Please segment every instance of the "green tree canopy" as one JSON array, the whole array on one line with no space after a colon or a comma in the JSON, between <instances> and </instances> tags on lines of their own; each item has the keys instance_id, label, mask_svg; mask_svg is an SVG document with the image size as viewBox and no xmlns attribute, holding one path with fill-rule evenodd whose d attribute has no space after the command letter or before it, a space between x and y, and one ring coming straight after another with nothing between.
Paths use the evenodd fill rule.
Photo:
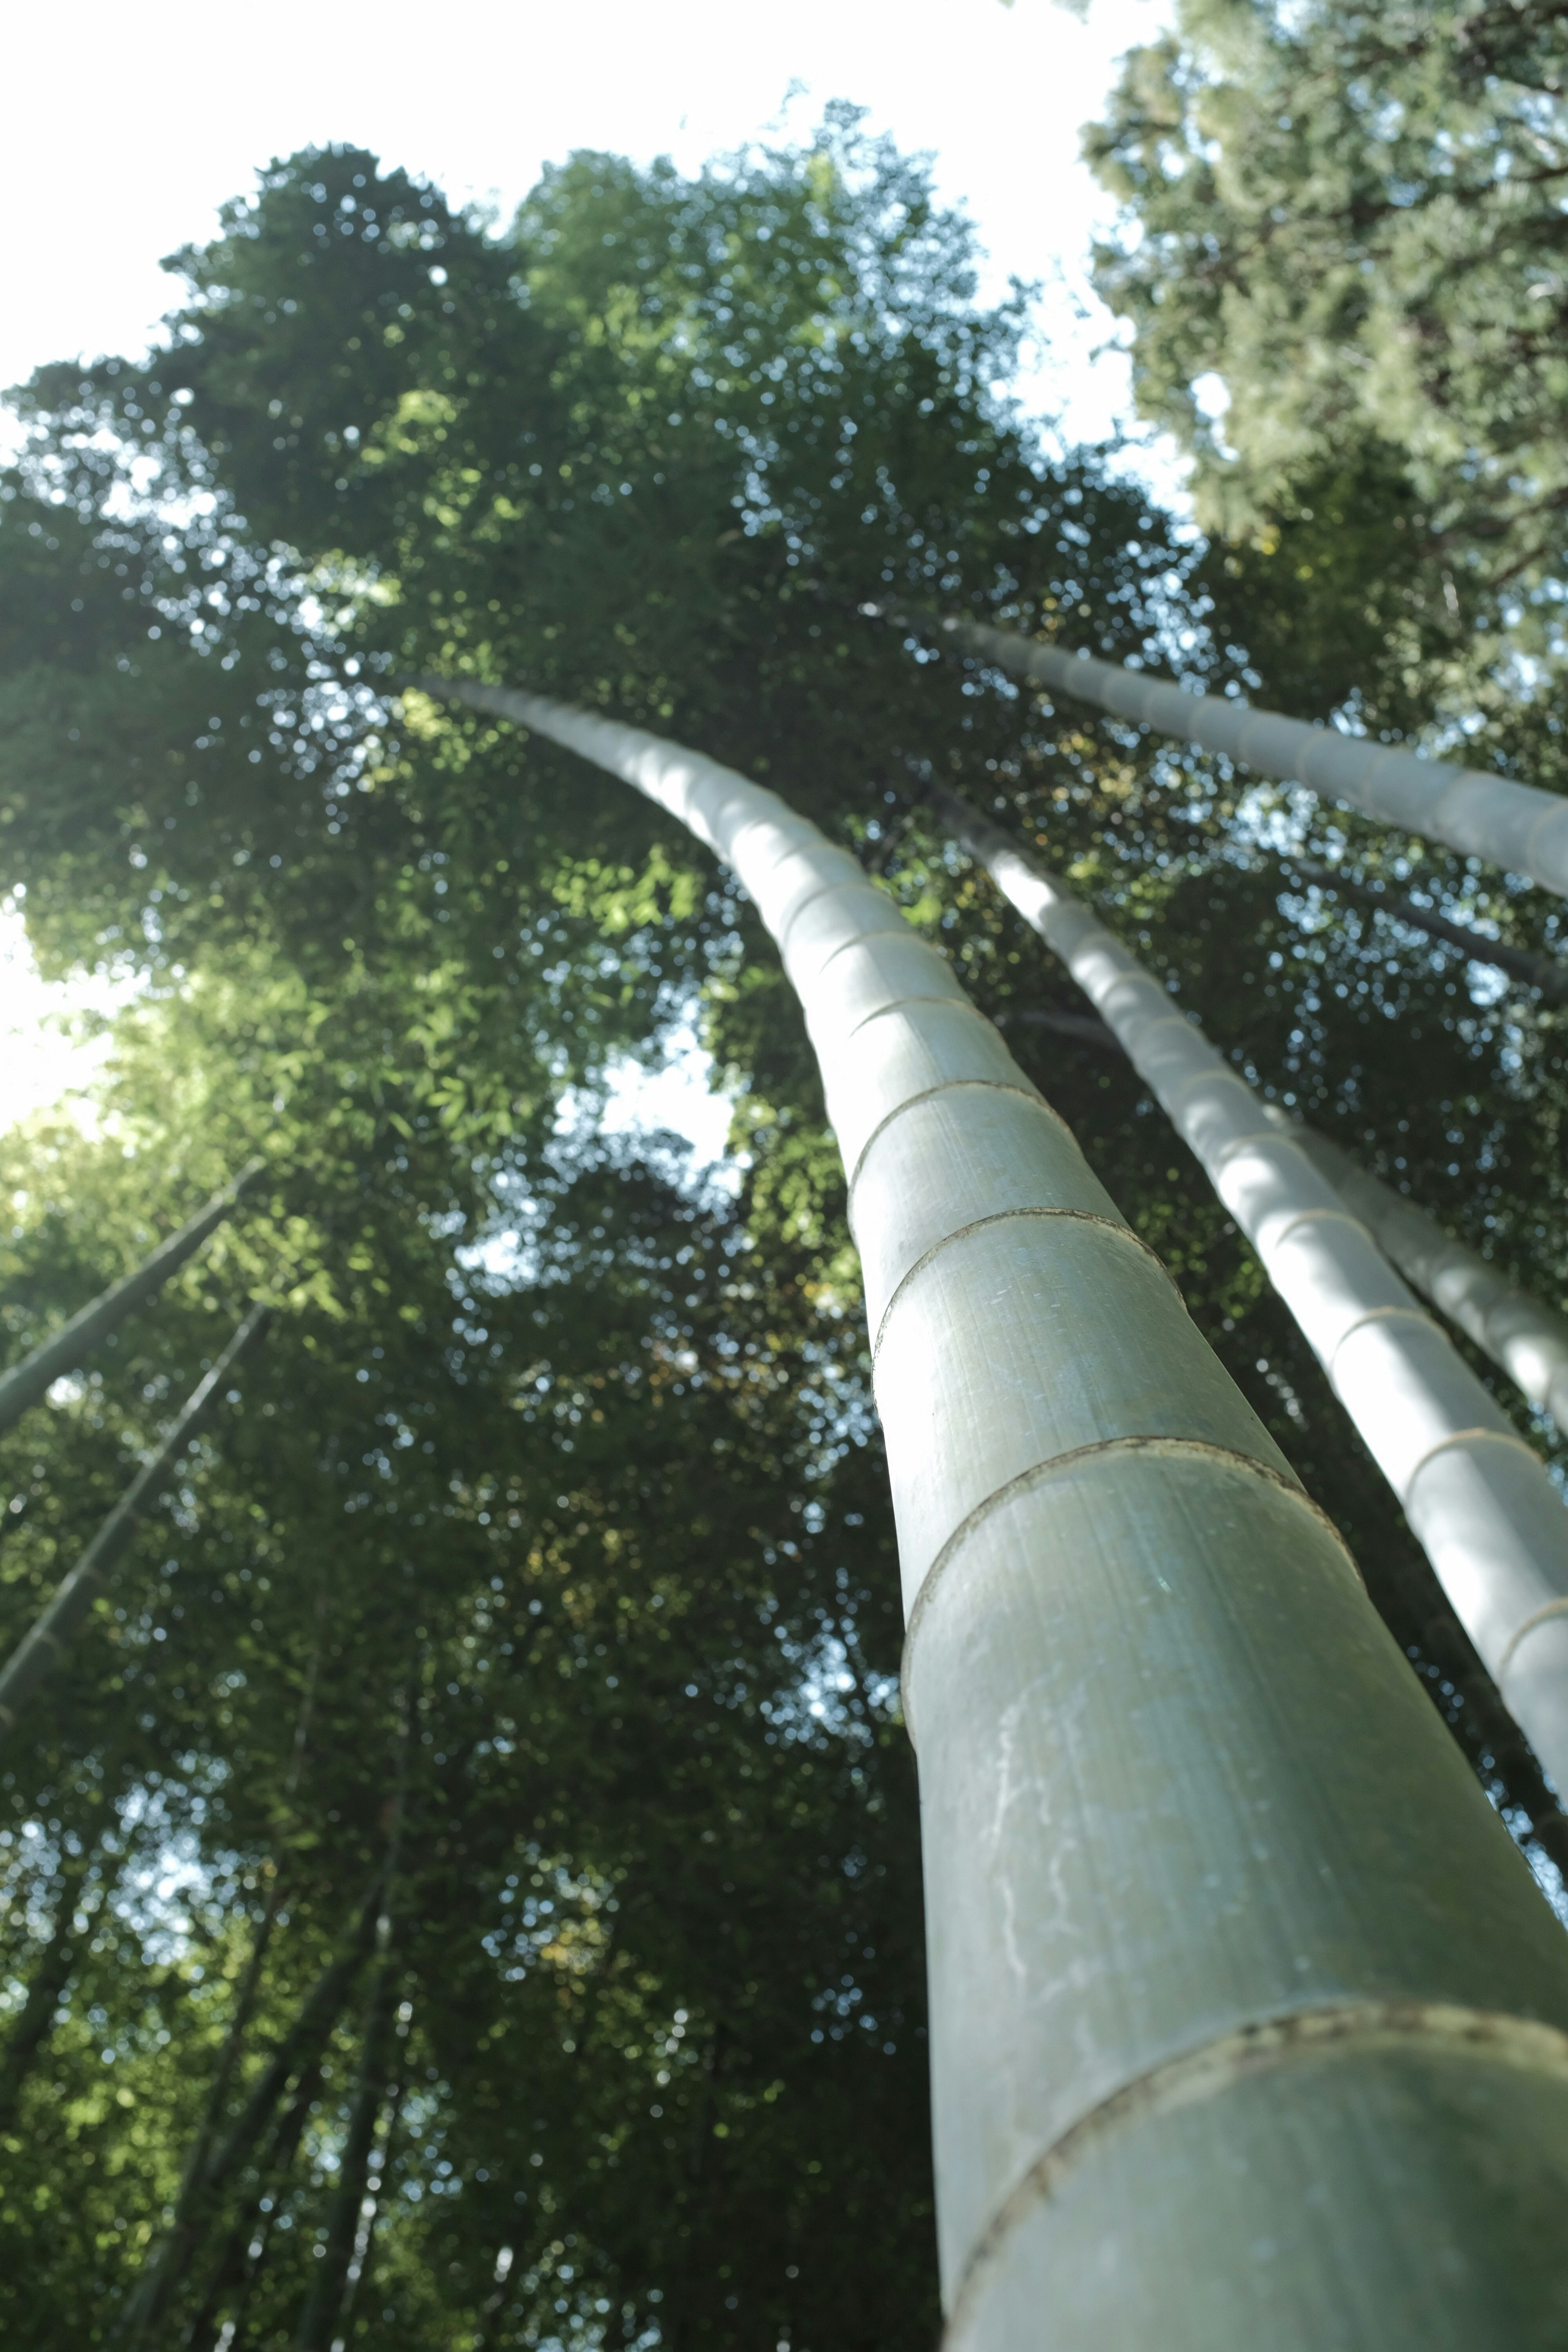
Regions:
<instances>
[{"instance_id":1,"label":"green tree canopy","mask_svg":"<svg viewBox=\"0 0 1568 2352\"><path fill-rule=\"evenodd\" d=\"M813 145L680 175L578 156L498 232L359 150L314 151L272 165L208 249L177 257L183 298L153 359L46 371L27 394L35 439L0 494L0 842L48 970L113 959L146 975L91 1122L44 1120L5 1140L13 1213L0 1293L17 1355L259 1150L269 1164L256 1201L91 1369L5 1440L4 1633L15 1639L252 1294L276 1301L274 1327L0 1769L14 1905L13 2011L39 2032L0 2117L9 2326L18 2343L101 2340L148 2272L233 2036L214 2147L282 2064L258 2137L185 2216L187 2252L150 2343L290 2340L369 2087L376 2231L353 2310L355 2343L869 2347L934 2326L912 1770L897 1721L897 1578L841 1177L799 1020L751 908L653 809L560 752L418 694L427 671L526 684L684 738L772 782L864 858L1008 1032L1367 1570L1368 1581L1523 1839L1551 1801L1299 1337L1125 1066L1024 1016L1070 1009L1064 980L921 813L921 781L949 776L1045 845L1247 1065L1541 1285L1562 1291L1562 1066L1551 1017L1426 939L1391 939L1300 879L1291 855L1345 856L1551 943L1550 913L1366 827L1304 824L1279 795L912 650L862 609L886 596L971 604L1118 653L1235 677L1249 647L1211 649L1196 551L1093 452L1050 462L1004 394L1018 316L974 307L970 240L914 167L837 114ZM736 1100L731 1184L703 1187L666 1144L618 1152L593 1122L615 1055L695 1016ZM366 2066L369 1911L394 1839L391 2054Z\"/></svg>"},{"instance_id":2,"label":"green tree canopy","mask_svg":"<svg viewBox=\"0 0 1568 2352\"><path fill-rule=\"evenodd\" d=\"M1568 158L1560 12L1497 0L1384 7L1277 6L1272 0L1184 0L1173 35L1131 55L1106 121L1089 134L1089 153L1104 181L1125 203L1137 233L1101 251L1098 279L1109 301L1134 322L1134 373L1141 405L1197 457L1195 486L1205 518L1230 532L1267 532L1279 516L1339 485L1346 530L1365 530L1370 474L1392 461L1405 490L1381 518L1389 554L1413 538L1455 605L1466 573L1493 591L1561 576L1563 562L1564 305L1563 186ZM1216 422L1213 378L1229 397Z\"/></svg>"}]
</instances>

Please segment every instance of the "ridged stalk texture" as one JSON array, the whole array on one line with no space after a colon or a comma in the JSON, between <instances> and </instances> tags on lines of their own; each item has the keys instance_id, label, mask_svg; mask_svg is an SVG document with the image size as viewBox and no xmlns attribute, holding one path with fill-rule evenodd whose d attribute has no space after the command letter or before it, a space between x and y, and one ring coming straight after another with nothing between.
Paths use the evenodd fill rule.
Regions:
<instances>
[{"instance_id":1,"label":"ridged stalk texture","mask_svg":"<svg viewBox=\"0 0 1568 2352\"><path fill-rule=\"evenodd\" d=\"M163 1476L201 1423L219 1388L244 1350L265 1328L268 1310L259 1306L252 1307L220 1356L186 1402L151 1459L145 1464L0 1671L0 1729L9 1730L75 1634L133 1536Z\"/></svg>"},{"instance_id":2,"label":"ridged stalk texture","mask_svg":"<svg viewBox=\"0 0 1568 2352\"><path fill-rule=\"evenodd\" d=\"M133 1308L155 1294L230 1213L242 1193L266 1163L258 1158L252 1161L195 1217L152 1253L139 1267L87 1306L21 1362L0 1376L0 1432L11 1426L29 1407L42 1398L56 1379L79 1368Z\"/></svg>"},{"instance_id":3,"label":"ridged stalk texture","mask_svg":"<svg viewBox=\"0 0 1568 2352\"><path fill-rule=\"evenodd\" d=\"M1568 1433L1568 1318L1503 1278L1486 1260L1448 1234L1425 1211L1365 1171L1335 1143L1301 1123L1282 1121L1307 1156L1366 1226L1401 1273L1503 1370L1529 1400Z\"/></svg>"},{"instance_id":4,"label":"ridged stalk texture","mask_svg":"<svg viewBox=\"0 0 1568 2352\"><path fill-rule=\"evenodd\" d=\"M774 794L677 745L519 692L429 680L426 689L531 728L634 784L726 861L775 940L818 1055L862 1259L910 1622L903 1684L921 1780L940 2252L952 2345L989 2352L1277 2352L1548 2347L1568 2332L1559 2220L1568 2169L1568 1945L1468 1768L1370 1605L1352 1564L1037 1090L888 895Z\"/></svg>"},{"instance_id":5,"label":"ridged stalk texture","mask_svg":"<svg viewBox=\"0 0 1568 2352\"><path fill-rule=\"evenodd\" d=\"M1258 1254L1394 1493L1472 1643L1558 1790L1568 1797L1568 1512L1541 1462L1304 1147L1299 1129L1278 1119L1157 982L1069 890L966 802L938 790L931 803L955 837L985 865L1005 897L1061 958L1172 1119Z\"/></svg>"},{"instance_id":6,"label":"ridged stalk texture","mask_svg":"<svg viewBox=\"0 0 1568 2352\"><path fill-rule=\"evenodd\" d=\"M1342 801L1394 827L1472 855L1568 897L1568 797L1262 710L1240 700L1195 694L1136 671L962 617L909 615L911 624L1010 673L1235 760L1262 776L1303 785L1323 798Z\"/></svg>"}]
</instances>

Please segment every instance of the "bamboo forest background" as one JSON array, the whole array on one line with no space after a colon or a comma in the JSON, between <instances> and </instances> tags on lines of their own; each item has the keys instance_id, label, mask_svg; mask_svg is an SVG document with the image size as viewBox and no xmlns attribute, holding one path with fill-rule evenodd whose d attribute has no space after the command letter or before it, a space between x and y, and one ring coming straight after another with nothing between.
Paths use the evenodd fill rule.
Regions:
<instances>
[{"instance_id":1,"label":"bamboo forest background","mask_svg":"<svg viewBox=\"0 0 1568 2352\"><path fill-rule=\"evenodd\" d=\"M275 1310L85 1631L0 1751L5 2038L0 2052L0 2325L12 2344L781 2347L821 2352L921 2339L936 2327L913 1764L900 1721L897 1576L842 1181L802 1027L764 933L722 876L647 804L545 744L421 696L422 671L519 683L674 735L773 785L865 860L996 1019L1358 1559L1375 1600L1556 1901L1563 1818L1308 1350L1187 1154L1052 961L923 813L923 787L946 782L1045 850L1253 1077L1554 1302L1565 1291L1563 1005L1484 959L1488 941L1561 953L1554 904L1515 881L923 649L868 607L960 608L1371 732L1464 745L1466 761L1562 790L1560 551L1544 523L1500 560L1523 503L1458 320L1444 410L1462 456L1440 462L1407 401L1342 432L1362 371L1351 320L1311 321L1314 400L1285 467L1204 444L1205 540L1153 505L1111 450L1056 454L1007 396L1026 307L979 308L964 224L935 207L926 173L835 110L810 147L734 158L694 180L589 154L552 172L504 229L347 146L272 164L208 248L181 255L166 350L41 373L23 396L33 438L0 490L0 842L47 972L110 961L145 975L87 1108L42 1113L1 1138L0 1298L13 1360L261 1153L266 1173L201 1255L1 1442L0 1639L13 1645L254 1297ZM1263 6L1195 11L1176 49L1137 58L1100 150L1148 236L1103 259L1153 413L1267 341L1192 292L1183 109L1224 82L1223 39L1287 40ZM728 1174L695 1173L677 1139L602 1134L606 1067L698 1021L735 1103ZM1322 193L1276 140L1268 200L1305 221ZM1521 356L1542 446L1562 436L1561 379ZM1472 1353L1521 1431L1563 1472L1562 1440ZM1441 45L1517 10L1407 11ZM1475 929L1476 957L1398 917L1395 898ZM1334 121L1352 177L1383 170L1363 122ZM1289 38L1330 43L1348 21L1309 7ZM1499 100L1472 152L1507 146Z\"/></svg>"}]
</instances>

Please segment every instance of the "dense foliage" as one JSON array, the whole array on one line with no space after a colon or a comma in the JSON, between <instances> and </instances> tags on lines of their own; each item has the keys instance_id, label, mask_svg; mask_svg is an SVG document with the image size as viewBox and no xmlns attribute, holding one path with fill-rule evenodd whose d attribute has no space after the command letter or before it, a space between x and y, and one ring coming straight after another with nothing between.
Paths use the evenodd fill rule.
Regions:
<instances>
[{"instance_id":1,"label":"dense foliage","mask_svg":"<svg viewBox=\"0 0 1568 2352\"><path fill-rule=\"evenodd\" d=\"M1264 529L1306 482L1391 463L1410 497L1393 526L1415 535L1446 577L1469 567L1490 583L1562 575L1568 488L1563 457L1568 296L1562 196L1568 155L1564 10L1552 0L1407 0L1384 7L1282 6L1275 0L1183 0L1173 34L1130 57L1108 120L1089 134L1089 155L1136 219L1139 234L1100 255L1102 289L1135 322L1134 367L1142 404L1199 457L1199 490L1215 519ZM1229 397L1216 424L1211 376Z\"/></svg>"},{"instance_id":2,"label":"dense foliage","mask_svg":"<svg viewBox=\"0 0 1568 2352\"><path fill-rule=\"evenodd\" d=\"M770 782L861 855L999 1018L1323 1505L1522 1838L1552 1802L1299 1337L1126 1067L1029 1016L1071 1009L1065 979L929 826L921 781L949 776L1042 843L1268 1087L1343 1135L1533 1283L1563 1292L1562 1064L1552 1013L1444 948L1337 904L1291 860L1353 861L1552 949L1554 918L1531 898L924 656L866 606L953 601L1231 682L1254 653L1238 629L1211 633L1198 551L1092 453L1051 465L1001 396L1017 320L975 309L963 226L935 211L921 173L837 115L809 151L746 157L692 180L590 155L552 173L501 235L352 149L277 163L181 276L166 350L42 375L27 394L36 438L0 498L0 843L47 968L116 960L147 975L91 1118L37 1122L5 1140L13 1216L0 1289L14 1353L136 1257L254 1149L269 1160L264 1194L101 1359L5 1439L0 1635L13 1641L252 1295L276 1301L274 1322L96 1617L0 1758L13 2024L0 2083L0 2297L16 2343L468 2345L879 2346L935 2326L912 1769L897 1717L897 1583L840 1176L801 1027L756 918L707 860L642 802L557 751L422 696L422 673L521 681L684 738ZM668 1141L616 1147L595 1120L614 1057L697 1016L736 1101L730 1180L702 1181ZM1289 646L1287 605L1253 595L1253 623Z\"/></svg>"},{"instance_id":3,"label":"dense foliage","mask_svg":"<svg viewBox=\"0 0 1568 2352\"><path fill-rule=\"evenodd\" d=\"M253 1951L268 1944L244 2060L246 2086L354 1926L404 1811L389 1910L401 2042L387 2196L398 2198L367 2336L441 2342L560 2308L581 2333L609 2302L641 2328L659 2304L694 2341L712 2335L728 2292L757 2324L869 2343L902 2294L898 2241L848 2256L889 2179L920 2215L922 2173L917 1885L909 1868L910 1787L877 1658L896 1655L874 1464L836 1437L840 1373L788 1264L757 1259L728 1201L703 1206L637 1163L563 1172L481 1265L460 1246L476 1204L451 1189L447 1158L384 1145L397 1117L324 1041L281 1117L257 1093L286 1058L294 1004L235 984L140 1024L107 1105L112 1150L60 1128L17 1142L10 1175L24 1206L6 1275L32 1315L75 1293L114 1241L133 1255L148 1196L177 1205L254 1139L275 1150L278 1190L52 1413L9 1442L8 1622L23 1619L117 1489L128 1447L184 1387L247 1291L271 1289L281 1311L105 1617L55 1679L5 1780L12 1896L47 1939L82 1917L68 2021L12 2096L4 2297L12 2341L56 2341L59 2309L102 2313L135 2276L191 2146ZM362 2058L360 2000L350 1979L300 2053L294 2094L210 2212L158 2330L242 2312L252 2341L289 2341ZM813 2257L831 2194L838 2253ZM227 1059L221 1105L196 1090Z\"/></svg>"}]
</instances>

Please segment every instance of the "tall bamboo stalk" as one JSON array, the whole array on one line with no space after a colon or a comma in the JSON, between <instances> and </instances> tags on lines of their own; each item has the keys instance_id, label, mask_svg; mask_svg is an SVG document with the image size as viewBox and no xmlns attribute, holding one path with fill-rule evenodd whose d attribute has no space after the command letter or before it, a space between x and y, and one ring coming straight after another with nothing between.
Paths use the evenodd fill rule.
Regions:
<instances>
[{"instance_id":1,"label":"tall bamboo stalk","mask_svg":"<svg viewBox=\"0 0 1568 2352\"><path fill-rule=\"evenodd\" d=\"M1506 1288L1491 1268L1462 1248L1404 1198L1375 1185L1384 1201L1411 1211L1415 1248L1405 1255L1381 1223L1362 1212L1381 1247L1402 1272L1483 1345L1534 1400L1568 1335L1568 1324L1524 1293ZM1568 1874L1568 1812L1557 1807L1539 1759L1526 1744L1485 1674L1468 1688L1468 1705L1478 1713L1470 1726L1496 1753L1506 1780L1529 1807L1531 1835ZM1045 1028L1125 1061L1125 1052L1114 1031L1097 1014L1075 1015L1029 1009L997 1018ZM1332 1144L1268 1104L1265 1114L1296 1139L1331 1182L1342 1161L1368 1187L1376 1184ZM1435 1586L1405 1591L1402 1605L1426 1626L1426 1641L1442 1644L1444 1618ZM1353 1209L1359 1198L1336 1186Z\"/></svg>"},{"instance_id":2,"label":"tall bamboo stalk","mask_svg":"<svg viewBox=\"0 0 1568 2352\"><path fill-rule=\"evenodd\" d=\"M396 2005L396 1969L384 1913L382 1935L368 1992L353 2094L321 2260L313 2265L310 2292L295 2339L296 2352L326 2352L337 2335L355 2278L355 2255L360 2247L371 2158L379 2120L391 2105L387 2072L393 2049L393 2028Z\"/></svg>"},{"instance_id":3,"label":"tall bamboo stalk","mask_svg":"<svg viewBox=\"0 0 1568 2352\"><path fill-rule=\"evenodd\" d=\"M261 2158L252 2167L246 2189L183 2340L182 2352L241 2352L250 2301L269 2252L279 2218L279 2200L268 2191L281 2186L291 2169L322 2082L320 2053L300 2074L287 2106L273 2126ZM217 2326L217 2314L227 2304L227 2318Z\"/></svg>"},{"instance_id":4,"label":"tall bamboo stalk","mask_svg":"<svg viewBox=\"0 0 1568 2352\"><path fill-rule=\"evenodd\" d=\"M774 794L680 747L523 693L427 681L427 690L537 730L632 783L719 854L752 898L803 1003L845 1165L865 1279L909 1618L903 1694L920 1756L926 1868L939 2236L952 2347L1062 2352L1307 2352L1546 2347L1568 2321L1558 2221L1568 2142L1568 1947L1496 1816L1376 1615L1342 1547L1194 1329L1163 1269L1131 1233L1060 1122L888 895Z\"/></svg>"},{"instance_id":5,"label":"tall bamboo stalk","mask_svg":"<svg viewBox=\"0 0 1568 2352\"><path fill-rule=\"evenodd\" d=\"M1400 1272L1505 1371L1528 1399L1568 1433L1568 1318L1506 1280L1487 1261L1446 1233L1424 1210L1361 1168L1341 1147L1303 1123L1287 1120L1281 1112L1279 1119L1315 1167L1363 1222Z\"/></svg>"},{"instance_id":6,"label":"tall bamboo stalk","mask_svg":"<svg viewBox=\"0 0 1568 2352\"><path fill-rule=\"evenodd\" d=\"M232 1212L240 1196L266 1163L255 1158L188 1223L157 1248L135 1270L87 1306L14 1368L0 1376L0 1431L6 1429L46 1393L55 1379L79 1367L133 1308L155 1293Z\"/></svg>"},{"instance_id":7,"label":"tall bamboo stalk","mask_svg":"<svg viewBox=\"0 0 1568 2352\"><path fill-rule=\"evenodd\" d=\"M406 1810L410 1746L415 1710L407 1690L401 1701L402 1727L381 1904L375 1929L375 1958L368 1990L353 2095L327 2229L296 2335L295 2352L328 2352L346 2319L359 2273L369 2250L366 2207L366 2187L378 2119L396 2103L396 2087L386 2079L393 2049L397 1974L394 1943L398 1874Z\"/></svg>"},{"instance_id":8,"label":"tall bamboo stalk","mask_svg":"<svg viewBox=\"0 0 1568 2352\"><path fill-rule=\"evenodd\" d=\"M379 1868L357 1910L350 1934L315 1980L255 2082L237 2117L220 2140L205 2116L200 2139L201 2165L194 2176L189 2167L170 2226L123 2302L110 2330L110 2342L131 2352L146 2328L163 2315L200 2246L206 2224L229 2187L273 2126L279 2103L292 2078L309 2075L342 2014L343 2006L374 1939L384 1888L384 1871Z\"/></svg>"},{"instance_id":9,"label":"tall bamboo stalk","mask_svg":"<svg viewBox=\"0 0 1568 2352\"><path fill-rule=\"evenodd\" d=\"M116 2322L114 2342L132 2352L161 2318L169 2298L183 2279L211 2221L213 2201L210 2177L214 2148L260 1995L264 1968L280 1909L285 1880L275 1861L269 1867L268 1891L216 2067L166 2228L154 2245ZM296 1793L304 1763L320 1671L322 1614L319 1597L317 1639L296 1724L283 1793L286 1805Z\"/></svg>"},{"instance_id":10,"label":"tall bamboo stalk","mask_svg":"<svg viewBox=\"0 0 1568 2352\"><path fill-rule=\"evenodd\" d=\"M931 803L954 838L986 866L1005 896L1060 957L1162 1104L1255 1249L1391 1486L1479 1656L1559 1790L1568 1793L1568 1516L1544 1467L1304 1149L1298 1130L1280 1124L1173 998L1071 892L968 803L939 788Z\"/></svg>"},{"instance_id":11,"label":"tall bamboo stalk","mask_svg":"<svg viewBox=\"0 0 1568 2352\"><path fill-rule=\"evenodd\" d=\"M277 1916L282 1883L274 1873L261 1922L258 1926L196 2132L189 2151L167 2227L154 2247L118 2318L112 2341L127 2352L133 2352L162 2316L167 2302L187 2270L211 2217L205 2179L213 2145L258 1999L266 1955Z\"/></svg>"},{"instance_id":12,"label":"tall bamboo stalk","mask_svg":"<svg viewBox=\"0 0 1568 2352\"><path fill-rule=\"evenodd\" d=\"M1398 1271L1504 1370L1529 1401L1568 1432L1568 1318L1498 1274L1494 1266L1453 1237L1413 1202L1367 1172L1340 1146L1274 1105L1265 1105L1265 1115L1295 1142L1364 1225ZM997 1016L998 1024L1037 1026L1124 1059L1118 1034L1100 1016L1027 1008Z\"/></svg>"},{"instance_id":13,"label":"tall bamboo stalk","mask_svg":"<svg viewBox=\"0 0 1568 2352\"><path fill-rule=\"evenodd\" d=\"M195 1389L154 1453L102 1523L89 1545L0 1671L0 1727L13 1728L22 1709L62 1654L131 1540L157 1488L201 1421L242 1352L265 1329L268 1310L258 1304L251 1308L214 1365Z\"/></svg>"},{"instance_id":14,"label":"tall bamboo stalk","mask_svg":"<svg viewBox=\"0 0 1568 2352\"><path fill-rule=\"evenodd\" d=\"M1384 823L1488 861L1568 896L1568 797L1254 708L1244 701L1196 694L1137 671L963 617L891 614L1007 672L1233 759L1260 775L1303 785L1321 797L1343 802Z\"/></svg>"},{"instance_id":15,"label":"tall bamboo stalk","mask_svg":"<svg viewBox=\"0 0 1568 2352\"><path fill-rule=\"evenodd\" d=\"M351 2342L357 2300L370 2273L374 2249L377 2223L386 2201L384 2189L409 2088L405 2048L400 2053L390 2045L400 2037L405 2045L408 2029L402 2005L388 2037L393 2071L375 2125L375 2144L368 2154L363 2196L358 2213L351 2262L346 2275L334 2344ZM473 2342L470 2352L479 2352L479 2342Z\"/></svg>"}]
</instances>

